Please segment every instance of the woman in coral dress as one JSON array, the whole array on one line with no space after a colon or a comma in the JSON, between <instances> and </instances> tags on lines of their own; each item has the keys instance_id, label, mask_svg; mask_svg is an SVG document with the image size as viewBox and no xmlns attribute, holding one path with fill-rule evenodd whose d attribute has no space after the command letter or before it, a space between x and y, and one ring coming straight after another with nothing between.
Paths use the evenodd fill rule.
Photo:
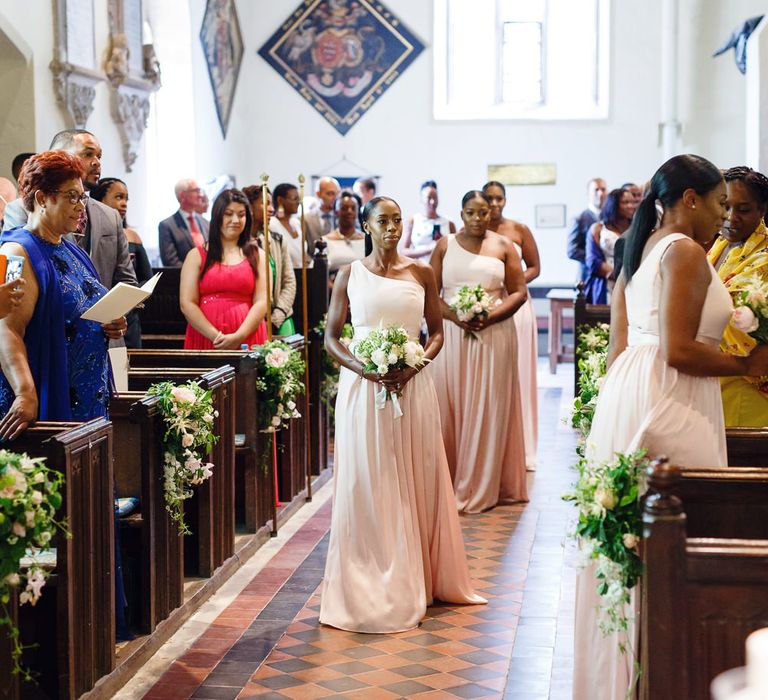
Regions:
<instances>
[{"instance_id":1,"label":"woman in coral dress","mask_svg":"<svg viewBox=\"0 0 768 700\"><path fill-rule=\"evenodd\" d=\"M462 199L463 232L440 239L430 260L443 296L441 303L445 341L443 352L434 364L443 435L459 511L477 514L502 502L527 501L524 434L517 365L517 336L512 315L524 304L527 294L520 260L512 243L503 236L487 230L490 217L489 198L481 191L470 191ZM448 303L461 287L481 284L496 305L486 317L467 322L460 322Z\"/></svg>"},{"instance_id":2,"label":"woman in coral dress","mask_svg":"<svg viewBox=\"0 0 768 700\"><path fill-rule=\"evenodd\" d=\"M213 204L207 249L195 248L189 252L182 266L180 289L181 310L188 321L184 349L239 349L244 343L249 346L266 341L266 279L264 258L256 242L250 241L251 215L248 198L236 188L222 191Z\"/></svg>"},{"instance_id":3,"label":"woman in coral dress","mask_svg":"<svg viewBox=\"0 0 768 700\"><path fill-rule=\"evenodd\" d=\"M391 198L376 197L367 204L361 217L369 255L341 269L335 281L327 322L326 349L342 365L335 413L336 419L334 503L320 614L321 623L356 632L387 633L416 628L434 599L457 604L483 604L485 600L473 592L441 438L437 400L429 366L386 373L367 372L339 338L349 309L355 334L350 348L379 325L404 327L412 339L418 339L423 317L429 329L426 357L432 360L442 347L439 302L434 277L429 267L399 255L396 248L403 230L400 208ZM401 416L396 415L392 400L377 408L376 394L384 388L400 393Z\"/></svg>"},{"instance_id":4,"label":"woman in coral dress","mask_svg":"<svg viewBox=\"0 0 768 700\"><path fill-rule=\"evenodd\" d=\"M727 215L725 183L719 170L705 159L690 154L671 158L653 175L649 191L637 211L627 242L622 271L614 291L611 312L611 345L608 359L609 369L599 396L586 449L586 459L600 463L613 459L617 452L627 454L643 448L653 457L666 454L672 463L716 468L727 464L725 434L718 376L762 375L766 371L768 348L762 348L748 357L736 357L720 352L718 345L732 311L730 296L707 259L703 246L716 235ZM632 681L632 655L619 652L620 642L637 652L637 628L604 636L598 626L598 583L593 563L580 572L577 580L574 685L574 700L625 700ZM626 613L629 620L636 618L638 597L634 588L633 601ZM657 228L657 204L664 209Z\"/></svg>"},{"instance_id":5,"label":"woman in coral dress","mask_svg":"<svg viewBox=\"0 0 768 700\"><path fill-rule=\"evenodd\" d=\"M513 316L518 339L518 376L522 409L526 462L527 471L535 471L538 437L537 364L538 348L537 325L532 299L527 291L525 302ZM539 251L534 236L528 226L502 216L506 201L506 191L504 185L497 181L488 181L483 188L483 192L489 197L491 213L489 224L489 229L507 237L514 244L517 254L525 264L524 277L526 286L537 278L541 272Z\"/></svg>"}]
</instances>

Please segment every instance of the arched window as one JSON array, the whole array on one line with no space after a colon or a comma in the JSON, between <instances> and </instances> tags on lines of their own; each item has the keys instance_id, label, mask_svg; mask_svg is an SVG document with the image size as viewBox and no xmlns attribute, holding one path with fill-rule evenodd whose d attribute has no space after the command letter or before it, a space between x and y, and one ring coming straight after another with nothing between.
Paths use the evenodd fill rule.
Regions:
<instances>
[{"instance_id":1,"label":"arched window","mask_svg":"<svg viewBox=\"0 0 768 700\"><path fill-rule=\"evenodd\" d=\"M608 117L609 31L610 0L435 0L434 60L435 64L434 114L437 119L597 119Z\"/></svg>"}]
</instances>

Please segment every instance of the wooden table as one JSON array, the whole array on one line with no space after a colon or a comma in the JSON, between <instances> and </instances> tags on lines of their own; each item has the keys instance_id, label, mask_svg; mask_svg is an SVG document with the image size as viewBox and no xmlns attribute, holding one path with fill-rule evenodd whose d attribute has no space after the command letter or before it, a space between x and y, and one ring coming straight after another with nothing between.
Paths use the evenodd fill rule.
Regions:
<instances>
[{"instance_id":1,"label":"wooden table","mask_svg":"<svg viewBox=\"0 0 768 700\"><path fill-rule=\"evenodd\" d=\"M574 347L563 345L563 310L574 308L574 291L570 289L551 289L546 296L550 303L549 313L548 342L550 373L555 375L558 362L574 362Z\"/></svg>"}]
</instances>

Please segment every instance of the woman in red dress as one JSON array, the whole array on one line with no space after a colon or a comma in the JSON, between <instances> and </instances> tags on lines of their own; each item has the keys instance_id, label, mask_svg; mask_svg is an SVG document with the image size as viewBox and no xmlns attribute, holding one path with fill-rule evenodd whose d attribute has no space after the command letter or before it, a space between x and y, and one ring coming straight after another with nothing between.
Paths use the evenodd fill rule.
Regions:
<instances>
[{"instance_id":1,"label":"woman in red dress","mask_svg":"<svg viewBox=\"0 0 768 700\"><path fill-rule=\"evenodd\" d=\"M213 204L208 244L203 248L194 248L186 257L181 270L180 307L188 323L184 345L184 349L214 349L221 350L238 349L243 344L252 345L266 342L266 280L264 256L259 254L259 247L250 241L251 215L248 199L239 189L226 189L218 196Z\"/></svg>"}]
</instances>

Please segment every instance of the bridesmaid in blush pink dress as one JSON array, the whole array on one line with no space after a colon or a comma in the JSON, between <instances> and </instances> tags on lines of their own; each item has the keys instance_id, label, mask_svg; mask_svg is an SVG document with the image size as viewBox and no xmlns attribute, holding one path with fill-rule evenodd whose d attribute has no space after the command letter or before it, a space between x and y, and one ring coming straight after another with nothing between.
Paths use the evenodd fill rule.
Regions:
<instances>
[{"instance_id":1,"label":"bridesmaid in blush pink dress","mask_svg":"<svg viewBox=\"0 0 768 700\"><path fill-rule=\"evenodd\" d=\"M423 317L427 323L430 337L425 348L427 358L433 359L442 346L439 299L433 273L428 266L399 255L396 247L402 233L402 217L398 205L390 198L376 197L367 204L361 216L369 255L339 270L333 289L326 334L326 349L342 365L335 413L336 417L334 503L319 622L342 629L370 633L400 632L417 627L433 600L462 604L485 604L472 588L440 430L439 413L430 366L387 373L364 372L361 363L339 339L349 309L355 334L350 348L379 325L404 327L412 339L418 339ZM391 400L378 409L375 396L383 387L398 393L403 416L397 417Z\"/></svg>"},{"instance_id":2,"label":"bridesmaid in blush pink dress","mask_svg":"<svg viewBox=\"0 0 768 700\"><path fill-rule=\"evenodd\" d=\"M527 295L520 260L512 243L504 237L487 230L490 215L489 198L480 191L470 191L464 197L462 203L463 232L440 239L432 256L431 263L442 291L442 309L445 340L443 351L434 364L444 442L453 479L458 510L476 514L503 502L527 501L525 451L517 362L517 338L513 315L523 304ZM480 284L497 304L487 317L461 323L448 303L462 286Z\"/></svg>"},{"instance_id":3,"label":"bridesmaid in blush pink dress","mask_svg":"<svg viewBox=\"0 0 768 700\"><path fill-rule=\"evenodd\" d=\"M518 359L519 381L522 409L527 471L535 471L538 438L537 365L538 346L536 318L532 300L528 292L525 303L514 315L518 341ZM483 187L483 192L489 196L491 213L489 225L489 229L507 237L514 245L517 253L525 264L524 275L526 286L540 275L540 256L534 236L528 226L503 216L503 210L506 203L506 191L504 185L497 181L489 181Z\"/></svg>"}]
</instances>

